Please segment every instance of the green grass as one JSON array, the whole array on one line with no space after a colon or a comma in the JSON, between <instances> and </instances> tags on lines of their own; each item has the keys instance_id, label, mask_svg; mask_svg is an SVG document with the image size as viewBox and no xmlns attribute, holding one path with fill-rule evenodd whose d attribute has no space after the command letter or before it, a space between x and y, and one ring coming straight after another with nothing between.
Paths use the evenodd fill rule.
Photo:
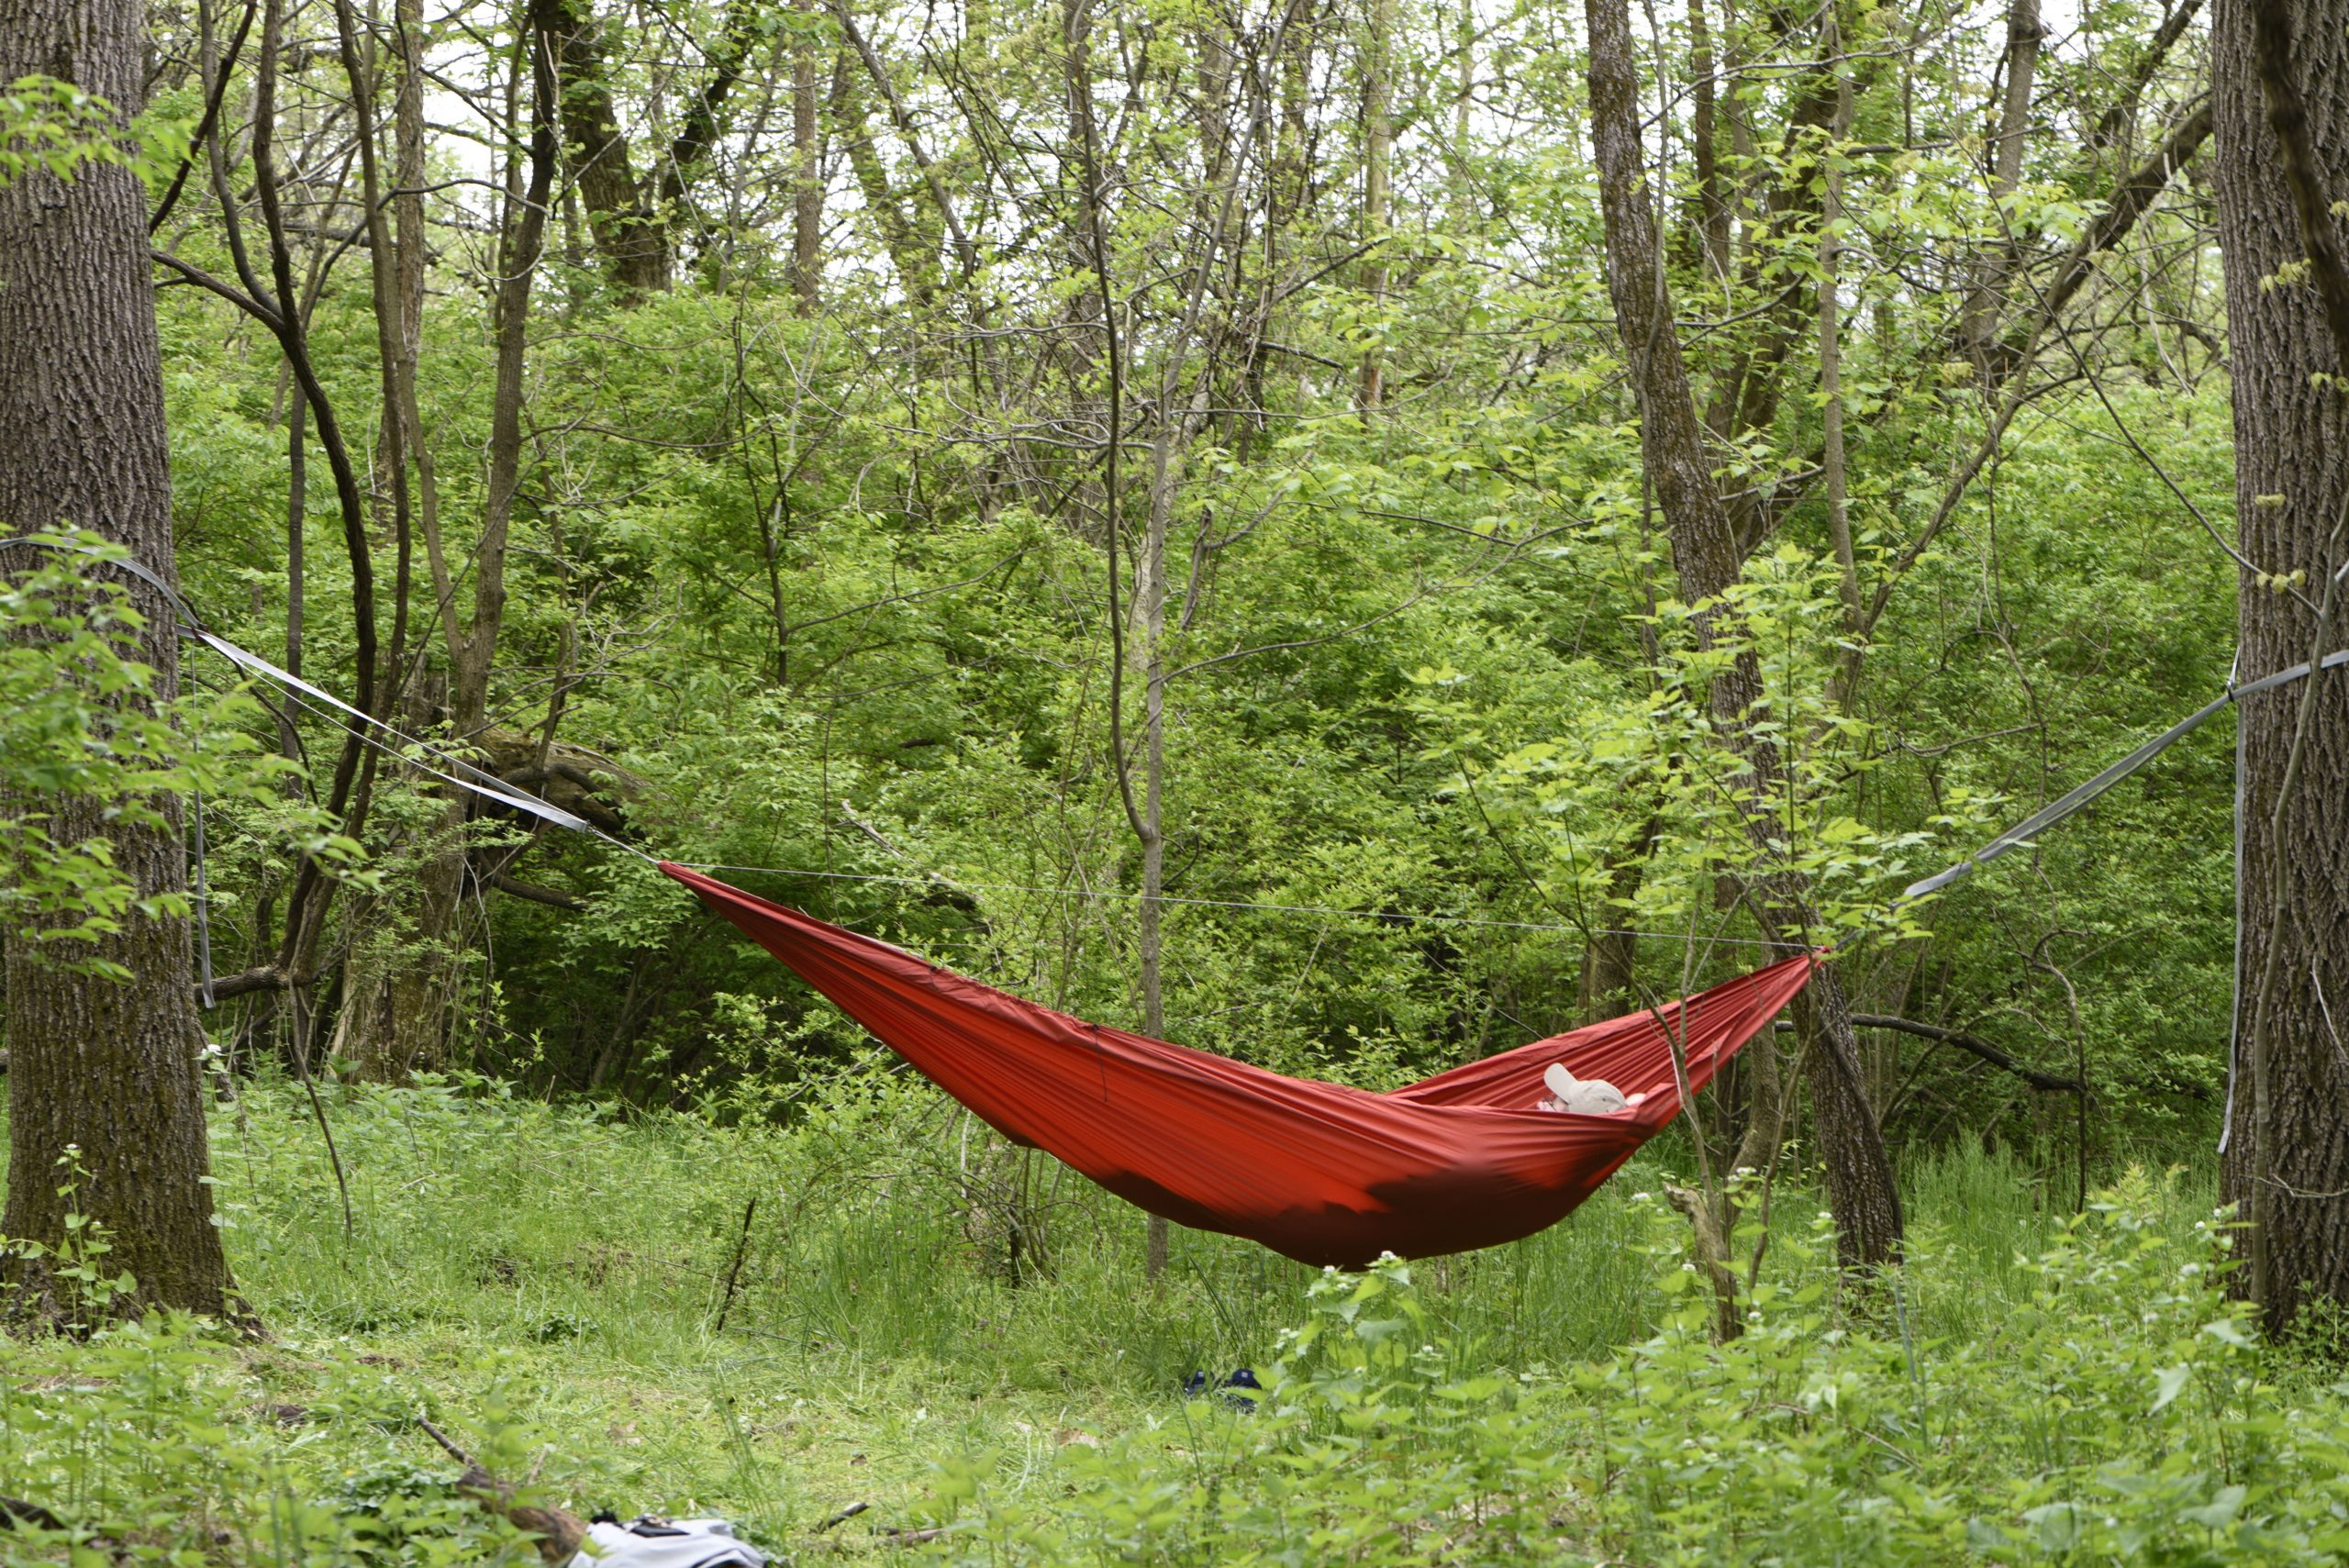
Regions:
<instances>
[{"instance_id":1,"label":"green grass","mask_svg":"<svg viewBox=\"0 0 2349 1568\"><path fill-rule=\"evenodd\" d=\"M161 1551L205 1521L228 1562L483 1561L508 1550L434 1488L454 1472L410 1419L424 1413L568 1507L729 1514L774 1548L896 1553L876 1530L959 1518L943 1550L977 1561L1505 1561L1532 1535L1575 1559L1783 1561L1786 1530L1857 1561L2060 1560L2087 1539L2047 1522L2077 1489L2148 1480L2172 1515L2217 1507L2232 1476L2302 1476L2297 1443L2338 1439L2338 1402L2321 1373L2249 1348L2207 1281L2217 1222L2206 1172L2138 1180L2085 1231L2024 1161L1959 1146L1905 1173L1915 1255L1894 1288L1850 1310L1835 1305L1816 1200L1782 1187L1754 1332L1727 1355L1703 1343L1677 1219L1651 1196L1658 1167L1632 1166L1564 1225L1518 1245L1414 1266L1408 1282L1332 1280L1230 1239L1178 1231L1164 1283L1142 1279L1141 1217L1044 1161L1007 1149L918 1084L875 1073L821 1087L787 1129L723 1115L618 1117L504 1097L492 1087L329 1091L328 1107L350 1180L351 1225L303 1102L282 1085L253 1087L216 1123L217 1194L239 1283L270 1330L258 1343L206 1335L7 1346L0 1487ZM1287 1364L1278 1411L1239 1418L1178 1396L1186 1373ZM1742 1478L1716 1489L1687 1456L1710 1453ZM2276 1561L2331 1561L2303 1528ZM1347 1290L1385 1291L1390 1316L1337 1300ZM870 1512L818 1538L817 1521L856 1501ZM2198 1391L2151 1408L2175 1365ZM1475 1519L1437 1540L1399 1518Z\"/></svg>"}]
</instances>

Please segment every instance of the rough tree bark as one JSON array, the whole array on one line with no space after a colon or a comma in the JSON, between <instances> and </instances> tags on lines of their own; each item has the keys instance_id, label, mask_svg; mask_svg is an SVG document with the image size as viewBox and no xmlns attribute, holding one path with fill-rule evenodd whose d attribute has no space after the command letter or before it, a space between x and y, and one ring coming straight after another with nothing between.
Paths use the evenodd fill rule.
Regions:
<instances>
[{"instance_id":1,"label":"rough tree bark","mask_svg":"<svg viewBox=\"0 0 2349 1568\"><path fill-rule=\"evenodd\" d=\"M1989 192L1993 204L2002 209L2019 185L2040 52L2046 30L2041 20L2039 0L2012 0L2009 14L2005 84L1992 162ZM1962 349L1987 376L1989 356L2000 312L1998 306L2016 251L2010 240L2002 236L1980 262L1969 294L1960 330Z\"/></svg>"},{"instance_id":2,"label":"rough tree bark","mask_svg":"<svg viewBox=\"0 0 2349 1568\"><path fill-rule=\"evenodd\" d=\"M11 931L5 941L10 1074L8 1236L55 1245L65 1239L58 1162L74 1145L86 1175L72 1206L108 1229L115 1250L106 1262L136 1275L136 1303L220 1314L232 1308L229 1276L213 1218L187 922L131 917L94 952L126 967L132 978L120 984L60 972ZM174 571L160 345L149 269L145 190L130 169L98 165L68 181L33 172L0 189L0 522L14 529L69 523L103 532L169 581ZM141 106L146 13L137 0L0 0L0 82L42 72L108 99L126 117ZM179 805L168 802L162 828L128 828L67 801L59 806L56 829L63 839L103 838L143 895L177 892L186 884ZM178 684L173 611L142 586L136 597L148 620L140 656L158 672L158 695L172 696Z\"/></svg>"},{"instance_id":3,"label":"rough tree bark","mask_svg":"<svg viewBox=\"0 0 2349 1568\"><path fill-rule=\"evenodd\" d=\"M1715 599L1738 581L1741 559L1733 528L1714 479L1672 316L1643 165L1636 61L1625 0L1586 0L1590 37L1589 92L1606 239L1608 282L1636 395L1645 468L1668 528L1683 599L1694 606ZM1897 1258L1902 1236L1901 1207L1889 1162L1867 1099L1841 976L1831 966L1822 970L1797 1006L1798 1019L1812 1044L1808 1056L1815 1121L1844 1267L1872 1267ZM1755 795L1767 797L1781 768L1776 747L1749 729L1746 717L1761 694L1758 666L1747 654L1714 679L1709 700L1723 740L1745 759ZM1803 931L1811 922L1802 879L1783 873L1765 877L1754 889L1756 912L1775 936ZM1772 825L1766 812L1749 817L1750 834L1766 853ZM1718 611L1699 619L1698 636L1709 641L1719 630Z\"/></svg>"},{"instance_id":4,"label":"rough tree bark","mask_svg":"<svg viewBox=\"0 0 2349 1568\"><path fill-rule=\"evenodd\" d=\"M821 272L820 251L824 194L817 92L818 47L814 39L804 31L795 33L791 45L794 168L793 289L799 315L813 316L818 306ZM803 19L813 17L816 0L792 0L792 10Z\"/></svg>"},{"instance_id":5,"label":"rough tree bark","mask_svg":"<svg viewBox=\"0 0 2349 1568\"><path fill-rule=\"evenodd\" d=\"M2245 829L2236 846L2242 870L2236 1040L2252 1041L2262 978L2273 955L2278 974L2266 1030L2269 1074L2266 1318L2281 1329L2311 1299L2349 1300L2349 1071L2337 1033L2341 997L2349 995L2349 680L2321 676L2279 858L2269 835L2305 690L2289 686L2242 704ZM2264 674L2308 658L2324 576L2343 563L2327 546L2349 493L2349 406L2330 380L2343 369L2321 295L2299 266L2310 253L2264 102L2254 23L2260 0L2218 0L2212 14L2214 170L2233 373L2240 549L2260 571L2308 573L2300 595L2273 593L2246 573L2240 585L2239 641L2243 678ZM2349 57L2337 5L2278 5L2295 41L2288 68L2305 111L2310 169L2334 201L2349 192ZM2247 1216L2254 1207L2254 1097L2239 1048L2223 1175L2224 1190ZM2330 648L2349 642L2336 627Z\"/></svg>"},{"instance_id":6,"label":"rough tree bark","mask_svg":"<svg viewBox=\"0 0 2349 1568\"><path fill-rule=\"evenodd\" d=\"M1364 108L1365 148L1364 235L1365 244L1380 244L1389 220L1390 165L1394 135L1393 99L1394 0L1371 0L1364 63ZM1384 369L1380 350L1375 342L1364 351L1358 401L1364 411L1375 411L1383 406ZM1385 305L1389 279L1383 250L1377 250L1364 269L1364 286L1375 306Z\"/></svg>"},{"instance_id":7,"label":"rough tree bark","mask_svg":"<svg viewBox=\"0 0 2349 1568\"><path fill-rule=\"evenodd\" d=\"M606 71L599 24L589 0L534 0L532 23L555 58L559 80L560 118L567 156L600 261L622 299L637 300L669 286L672 270L668 228L632 166L630 151Z\"/></svg>"}]
</instances>

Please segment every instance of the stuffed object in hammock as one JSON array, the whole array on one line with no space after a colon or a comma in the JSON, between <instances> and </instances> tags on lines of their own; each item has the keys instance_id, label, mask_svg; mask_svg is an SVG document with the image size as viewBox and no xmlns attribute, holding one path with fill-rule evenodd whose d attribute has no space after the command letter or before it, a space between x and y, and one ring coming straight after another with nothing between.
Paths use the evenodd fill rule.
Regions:
<instances>
[{"instance_id":1,"label":"stuffed object in hammock","mask_svg":"<svg viewBox=\"0 0 2349 1568\"><path fill-rule=\"evenodd\" d=\"M1007 1139L1046 1151L1122 1198L1182 1225L1246 1237L1308 1264L1363 1267L1386 1251L1408 1258L1461 1251L1512 1241L1547 1228L1573 1210L1679 1111L1669 1042L1679 1036L1693 1091L1800 992L1820 959L1807 951L1664 1007L1532 1043L1383 1095L1293 1077L1042 1008L941 969L896 947L774 904L677 864L661 867ZM1562 1062L1575 1077L1620 1085L1627 1104L1611 1114L1563 1115L1541 1110L1546 1067Z\"/></svg>"}]
</instances>

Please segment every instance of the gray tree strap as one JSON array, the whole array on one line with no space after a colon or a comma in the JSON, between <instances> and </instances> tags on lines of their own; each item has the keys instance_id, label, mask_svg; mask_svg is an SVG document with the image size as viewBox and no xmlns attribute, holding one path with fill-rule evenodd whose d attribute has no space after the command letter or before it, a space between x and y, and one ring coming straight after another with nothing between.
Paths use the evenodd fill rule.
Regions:
<instances>
[{"instance_id":1,"label":"gray tree strap","mask_svg":"<svg viewBox=\"0 0 2349 1568\"><path fill-rule=\"evenodd\" d=\"M2310 666L2304 662L2230 690L1993 840L1969 858L1906 888L1901 895L1903 902L1939 891L2016 848L2028 844L2045 830L2080 811L2232 703L2293 683L2310 673ZM2349 663L2349 649L2324 656L2319 667L2330 670Z\"/></svg>"},{"instance_id":2,"label":"gray tree strap","mask_svg":"<svg viewBox=\"0 0 2349 1568\"><path fill-rule=\"evenodd\" d=\"M439 780L561 827L606 837L584 819L547 801L520 791L499 777L451 752L409 735L258 655L206 629L185 600L156 573L139 562L60 539L21 537L0 540L0 550L23 545L88 556L117 567L155 589L178 616L180 638L207 646L247 672L271 681L306 706L322 704L359 721L365 728L347 731ZM443 765L437 769L416 761L419 753Z\"/></svg>"},{"instance_id":3,"label":"gray tree strap","mask_svg":"<svg viewBox=\"0 0 2349 1568\"><path fill-rule=\"evenodd\" d=\"M2217 1151L2222 1156L2228 1151L2236 1098L2237 1067L2241 1048L2242 954L2244 908L2242 846L2244 824L2247 784L2244 728L2239 724L2235 741L2232 832L2237 852L2233 857L2232 907L2234 939L2230 966L2230 1033L2226 1060L2226 1095Z\"/></svg>"}]
</instances>

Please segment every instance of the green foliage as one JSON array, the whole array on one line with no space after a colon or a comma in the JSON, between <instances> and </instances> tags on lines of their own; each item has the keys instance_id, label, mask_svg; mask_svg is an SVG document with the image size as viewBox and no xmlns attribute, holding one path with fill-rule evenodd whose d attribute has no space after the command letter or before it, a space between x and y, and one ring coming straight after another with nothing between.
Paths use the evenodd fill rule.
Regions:
<instances>
[{"instance_id":1,"label":"green foliage","mask_svg":"<svg viewBox=\"0 0 2349 1568\"><path fill-rule=\"evenodd\" d=\"M354 1191L354 1229L345 1235L304 1098L265 1079L216 1120L219 1206L239 1281L271 1332L253 1341L180 1319L0 1344L0 1493L47 1507L75 1530L234 1564L524 1562L511 1532L451 1490L457 1470L413 1423L422 1413L489 1464L561 1507L728 1513L770 1550L905 1555L872 1528L945 1527L933 1552L963 1562L2324 1562L2338 1555L2347 1407L2333 1369L2267 1350L2222 1290L2232 1231L2204 1174L2130 1175L2076 1218L2060 1210L2027 1162L1967 1147L1909 1170L1910 1259L1871 1296L1839 1292L1824 1217L1789 1185L1741 1340L1709 1343L1710 1305L1651 1163L1627 1170L1564 1225L1507 1249L1346 1274L1303 1269L1228 1239L1179 1231L1164 1284L1145 1285L1133 1213L1083 1184L1041 1182L1031 1219L1048 1243L1030 1267L1008 1268L992 1208L1020 1195L990 1176L1005 1151L961 1127L932 1090L859 1070L801 1084L796 1121L582 1113L478 1082L326 1092ZM1186 1373L1248 1365L1268 1386L1246 1407L1180 1396ZM723 1334L714 1327L750 1197L760 1199ZM872 1517L812 1536L823 1517L862 1499Z\"/></svg>"},{"instance_id":2,"label":"green foliage","mask_svg":"<svg viewBox=\"0 0 2349 1568\"><path fill-rule=\"evenodd\" d=\"M41 75L28 75L0 89L0 185L39 169L66 180L88 163L128 161L114 135L116 113L107 102L68 83Z\"/></svg>"},{"instance_id":3,"label":"green foliage","mask_svg":"<svg viewBox=\"0 0 2349 1568\"><path fill-rule=\"evenodd\" d=\"M354 1359L318 1362L302 1407L259 1399L262 1388L217 1329L176 1313L109 1326L84 1340L0 1341L0 1470L12 1492L49 1510L63 1529L21 1519L8 1539L9 1562L305 1564L412 1568L538 1562L537 1543L457 1491L448 1465L421 1462L399 1436L414 1429L402 1391ZM511 1463L518 1444L492 1394L482 1428L460 1429L484 1454ZM299 1429L310 1422L334 1424L335 1452L324 1455Z\"/></svg>"},{"instance_id":4,"label":"green foliage","mask_svg":"<svg viewBox=\"0 0 2349 1568\"><path fill-rule=\"evenodd\" d=\"M1503 750L1489 738L1506 722L1478 705L1514 702L1502 682L1478 692L1452 666L1417 671L1418 711L1441 741L1425 755L1459 773L1462 792L1497 836L1533 838L1527 869L1546 901L1585 934L1622 928L1711 936L1717 891L1728 877L1743 885L1791 872L1809 887L1818 927L1798 934L1819 945L1845 948L1864 933L1898 940L1922 935L1912 907L1896 902L1900 888L1949 859L1952 846L1983 830L1996 804L1954 788L1920 829L1884 830L1850 814L1855 788L1887 762L1870 725L1831 695L1853 644L1815 633L1839 611L1833 568L1788 542L1755 562L1745 579L1718 603L1691 608L1666 600L1653 617L1661 655L1643 702L1586 708L1557 737ZM1720 746L1708 692L1741 661L1753 663L1762 688L1741 722L1770 746L1776 777L1760 782L1746 760ZM1714 623L1700 639L1698 617Z\"/></svg>"},{"instance_id":5,"label":"green foliage","mask_svg":"<svg viewBox=\"0 0 2349 1568\"><path fill-rule=\"evenodd\" d=\"M124 164L153 183L186 155L193 125L161 107L139 117L126 130L117 109L104 98L53 77L33 73L0 87L0 186L36 170L67 181L94 164Z\"/></svg>"}]
</instances>

